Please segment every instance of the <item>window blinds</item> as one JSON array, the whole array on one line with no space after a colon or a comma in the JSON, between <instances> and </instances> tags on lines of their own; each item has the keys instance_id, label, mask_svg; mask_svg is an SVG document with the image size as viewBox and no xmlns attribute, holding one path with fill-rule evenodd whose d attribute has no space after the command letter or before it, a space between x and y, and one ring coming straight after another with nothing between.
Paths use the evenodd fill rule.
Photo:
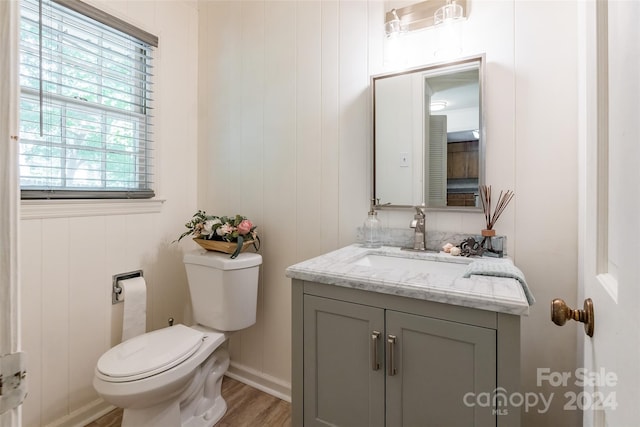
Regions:
<instances>
[{"instance_id":1,"label":"window blinds","mask_svg":"<svg viewBox=\"0 0 640 427\"><path fill-rule=\"evenodd\" d=\"M20 71L21 100L20 107L20 181L23 198L153 198L152 93L152 54L157 38L79 1L67 0L21 0Z\"/></svg>"}]
</instances>

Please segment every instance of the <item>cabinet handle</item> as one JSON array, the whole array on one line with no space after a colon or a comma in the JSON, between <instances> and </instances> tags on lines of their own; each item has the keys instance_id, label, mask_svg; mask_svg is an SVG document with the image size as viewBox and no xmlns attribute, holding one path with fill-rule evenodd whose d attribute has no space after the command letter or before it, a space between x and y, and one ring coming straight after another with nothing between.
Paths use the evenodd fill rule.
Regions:
<instances>
[{"instance_id":1,"label":"cabinet handle","mask_svg":"<svg viewBox=\"0 0 640 427\"><path fill-rule=\"evenodd\" d=\"M371 367L374 372L380 369L378 354L378 341L380 336L380 332L373 330L371 336L371 353L372 365Z\"/></svg>"},{"instance_id":2,"label":"cabinet handle","mask_svg":"<svg viewBox=\"0 0 640 427\"><path fill-rule=\"evenodd\" d=\"M388 376L392 376L396 375L395 360L395 351L396 335L388 335L387 340L388 365L388 370L387 372Z\"/></svg>"}]
</instances>

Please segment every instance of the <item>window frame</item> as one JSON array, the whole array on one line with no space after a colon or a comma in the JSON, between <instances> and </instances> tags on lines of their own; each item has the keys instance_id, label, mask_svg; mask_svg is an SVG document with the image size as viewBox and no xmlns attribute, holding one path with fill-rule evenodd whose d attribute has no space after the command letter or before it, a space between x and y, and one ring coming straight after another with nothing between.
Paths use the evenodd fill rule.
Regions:
<instances>
[{"instance_id":1,"label":"window frame","mask_svg":"<svg viewBox=\"0 0 640 427\"><path fill-rule=\"evenodd\" d=\"M88 115L90 110L101 116L99 126L104 130L105 123L117 116L127 117L133 129L132 134L138 133L136 125L144 128L145 138L134 137L135 141L141 141L138 152L133 151L132 158L145 160L143 173L137 170L130 172L136 178L131 182L146 184L144 188L124 188L108 189L107 167L100 167L102 188L82 187L78 188L57 186L48 188L44 186L37 188L21 187L21 196L22 200L45 199L150 199L155 197L153 177L154 169L153 157L151 153L153 149L151 105L153 101L150 98L151 86L153 79L148 69L150 65L146 64L140 75L144 76L141 86L144 93L137 96L148 103L140 106L140 112L128 112L105 104L83 103L81 99L52 94L46 94L52 104L64 108L73 105L76 110ZM134 38L153 54L158 44L158 37L79 0L44 0L62 7L105 26L105 31L110 32L114 30ZM26 100L41 99L43 92L20 86L20 102ZM108 145L104 140L110 134L102 130L99 135L102 140L100 148L95 149L96 153L104 158L110 153ZM59 146L63 148L70 147L66 139ZM104 58L104 51L100 50L100 58ZM38 81L46 82L40 75ZM43 0L39 0L39 6L41 9ZM86 147L77 146L73 148L77 148L86 149ZM22 52L22 38L19 48ZM102 77L102 71L95 74ZM139 53L147 56L147 51ZM107 165L104 159L101 164ZM105 70L102 65L99 70ZM139 179L142 175L146 179Z\"/></svg>"}]
</instances>

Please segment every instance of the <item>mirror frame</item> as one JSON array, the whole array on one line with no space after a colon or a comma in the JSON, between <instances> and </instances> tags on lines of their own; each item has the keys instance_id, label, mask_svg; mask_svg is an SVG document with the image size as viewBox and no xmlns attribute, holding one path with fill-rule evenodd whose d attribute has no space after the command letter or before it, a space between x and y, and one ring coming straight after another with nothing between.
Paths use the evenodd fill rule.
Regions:
<instances>
[{"instance_id":1,"label":"mirror frame","mask_svg":"<svg viewBox=\"0 0 640 427\"><path fill-rule=\"evenodd\" d=\"M373 136L372 169L373 170L371 199L375 200L375 209L394 208L409 208L414 209L413 205L394 204L390 202L380 204L376 194L376 100L375 89L377 80L414 73L422 73L447 68L452 68L452 72L456 72L455 68L467 65L471 63L478 62L479 78L479 106L480 110L479 119L479 156L478 185L485 184L486 155L486 146L484 90L485 92L485 70L486 64L485 53L477 55L420 66L400 71L385 73L371 76L370 84L371 88ZM426 206L426 210L431 211L444 211L451 212L455 211L466 212L483 212L480 206L467 207L461 206L452 206L432 207ZM422 204L426 204L426 186L423 185L423 189Z\"/></svg>"}]
</instances>

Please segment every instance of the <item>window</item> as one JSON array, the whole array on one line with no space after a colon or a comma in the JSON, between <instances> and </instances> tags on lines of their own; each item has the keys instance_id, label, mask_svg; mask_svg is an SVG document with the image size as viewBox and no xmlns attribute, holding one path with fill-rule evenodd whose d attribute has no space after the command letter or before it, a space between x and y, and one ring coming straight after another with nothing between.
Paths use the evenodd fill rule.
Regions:
<instances>
[{"instance_id":1,"label":"window","mask_svg":"<svg viewBox=\"0 0 640 427\"><path fill-rule=\"evenodd\" d=\"M151 63L153 50L158 38L77 0L21 0L20 64L20 140L19 163L22 198L153 198L153 159L151 111Z\"/></svg>"}]
</instances>

